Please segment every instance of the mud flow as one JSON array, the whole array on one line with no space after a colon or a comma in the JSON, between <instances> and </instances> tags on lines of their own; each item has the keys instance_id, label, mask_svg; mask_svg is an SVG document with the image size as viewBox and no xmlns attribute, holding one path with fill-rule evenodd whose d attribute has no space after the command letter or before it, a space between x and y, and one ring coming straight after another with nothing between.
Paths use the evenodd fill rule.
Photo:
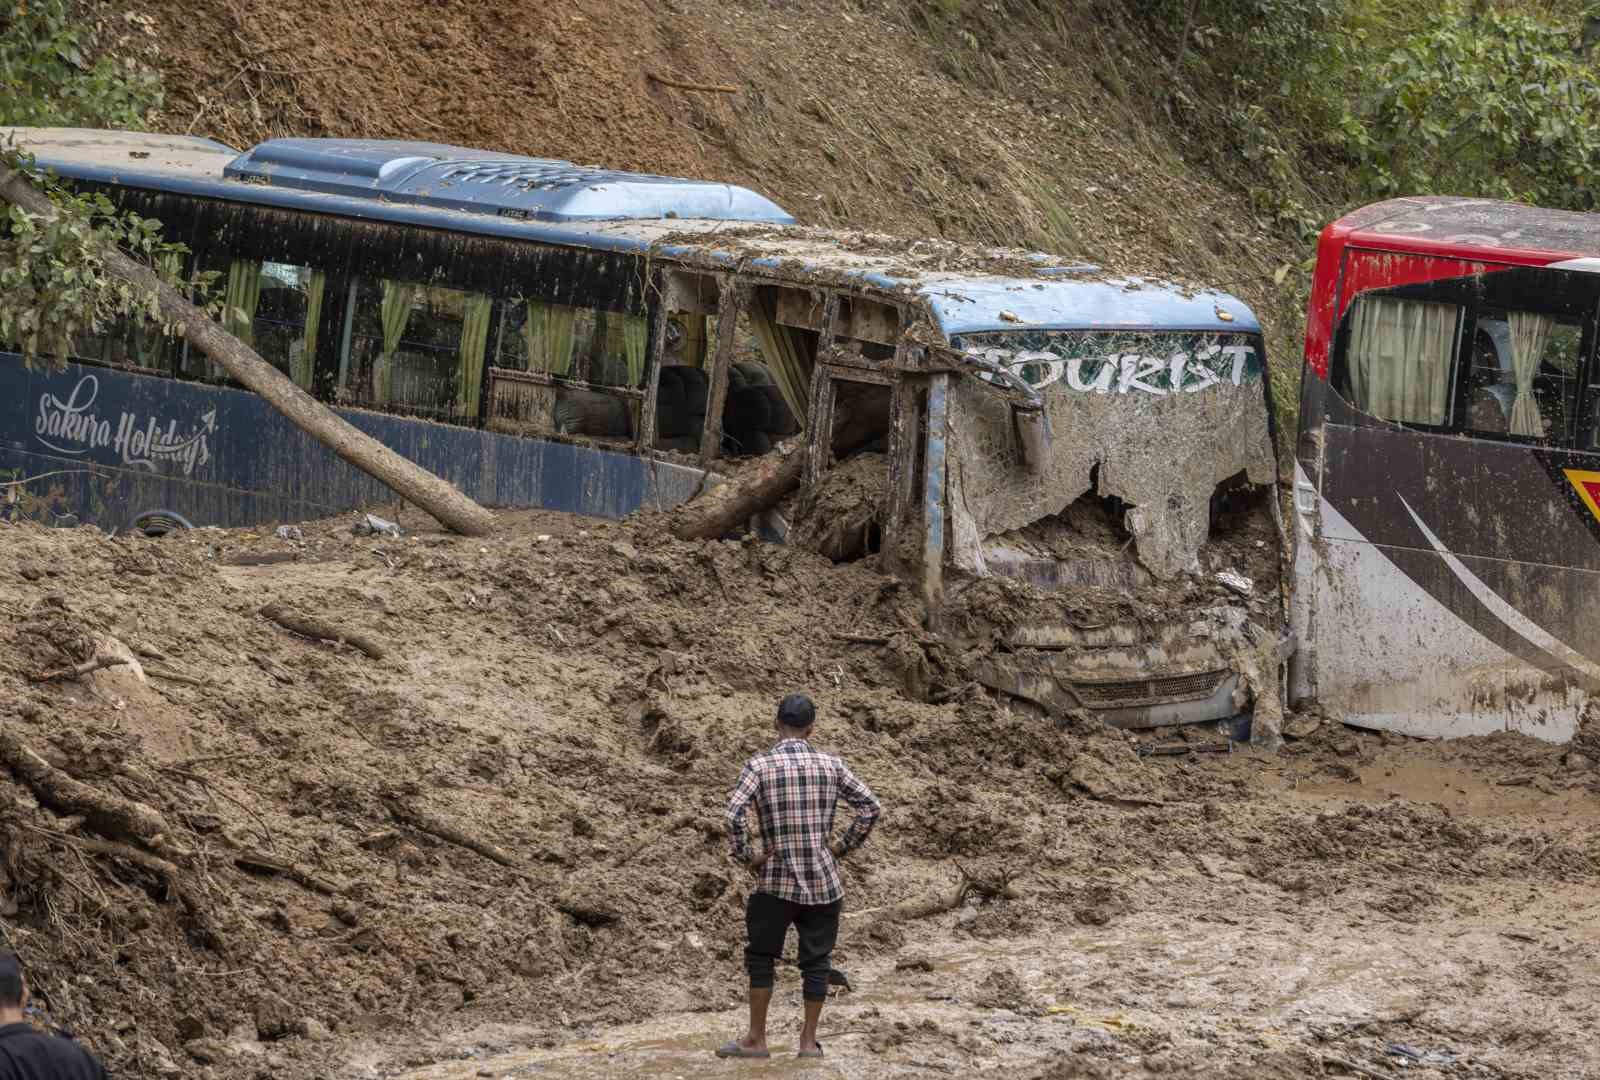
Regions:
<instances>
[{"instance_id":1,"label":"mud flow","mask_svg":"<svg viewBox=\"0 0 1600 1080\"><path fill-rule=\"evenodd\" d=\"M1052 590L1003 574L972 582L954 601L956 637L927 634L919 604L876 552L838 561L796 544L675 541L656 519L606 523L542 513L505 514L498 537L465 541L391 505L404 536L353 535L356 516L275 529L181 531L159 539L0 523L0 807L0 930L27 963L41 1020L72 1030L120 1076L287 1077L890 1075L999 1071L1022 1076L1581 1076L1594 1073L1599 801L1589 752L1509 736L1433 745L1361 734L1319 714L1287 717L1283 752L1271 756L1175 728L1121 732L1082 710L1062 719L973 677L980 659L1151 648L1159 627L1190 624L1220 606L1269 627L1269 616L1215 578L1222 562L1261 582L1259 511L1225 493L1200 569L1180 580ZM846 916L835 961L852 983L824 1011L822 1064L796 1063L798 972L781 966L767 1064L717 1062L710 1053L741 1026L744 876L726 859L721 807L745 757L770 743L774 701L799 689L819 702L818 744L847 758L885 805L879 830L846 864ZM1116 559L1117 507L1088 502L1006 542L1053 558ZM1083 637L1048 649L1011 636L1047 624ZM1148 628L1148 639L1095 639L1125 626Z\"/></svg>"}]
</instances>

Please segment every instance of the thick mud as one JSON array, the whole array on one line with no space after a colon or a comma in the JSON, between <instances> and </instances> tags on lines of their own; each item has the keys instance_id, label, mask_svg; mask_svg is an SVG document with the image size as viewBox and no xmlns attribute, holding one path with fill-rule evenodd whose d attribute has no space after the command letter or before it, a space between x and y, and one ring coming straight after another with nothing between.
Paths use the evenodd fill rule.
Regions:
<instances>
[{"instance_id":1,"label":"thick mud","mask_svg":"<svg viewBox=\"0 0 1600 1080\"><path fill-rule=\"evenodd\" d=\"M719 811L742 759L768 741L774 701L798 688L819 701L818 742L848 759L886 806L879 832L846 866L849 911L837 958L854 985L825 1015L823 1075L1055 1070L1050 1075L1337 1075L1345 1065L1405 1075L1572 1077L1600 1071L1592 1040L1600 803L1588 758L1531 740L1505 737L1434 746L1355 733L1322 716L1289 717L1284 754L1139 755L1139 742L1079 721L1065 730L968 682L950 651L925 639L914 602L870 557L840 564L794 546L669 540L652 520L608 524L532 512L505 516L505 533L485 542L440 535L409 513L406 538L351 536L350 519L306 524L295 541L262 530L202 530L158 540L0 524L0 707L7 733L98 793L139 801L165 822L165 833L133 844L172 863L170 875L100 845L106 823L54 804L14 771L0 768L0 823L6 838L0 929L28 964L46 1021L72 1028L122 1076L732 1075L709 1052L738 1029L744 880L725 858ZM1017 899L983 899L928 918L892 921L883 912L904 900L945 895L961 876L1012 883ZM383 655L294 634L259 614L271 602L366 635ZM793 1041L799 982L786 969L774 1013L774 1044ZM77 678L37 676L120 649L128 662ZM796 1071L782 1054L758 1070Z\"/></svg>"}]
</instances>

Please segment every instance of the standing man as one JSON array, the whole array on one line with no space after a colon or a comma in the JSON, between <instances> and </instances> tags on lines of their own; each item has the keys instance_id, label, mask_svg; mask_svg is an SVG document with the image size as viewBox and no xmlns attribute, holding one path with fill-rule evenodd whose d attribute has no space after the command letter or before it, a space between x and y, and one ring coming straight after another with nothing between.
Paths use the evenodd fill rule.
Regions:
<instances>
[{"instance_id":1,"label":"standing man","mask_svg":"<svg viewBox=\"0 0 1600 1080\"><path fill-rule=\"evenodd\" d=\"M96 1060L71 1039L45 1034L36 1030L24 1017L28 991L18 958L14 952L0 952L0 1080L106 1080L105 1072Z\"/></svg>"},{"instance_id":2,"label":"standing man","mask_svg":"<svg viewBox=\"0 0 1600 1080\"><path fill-rule=\"evenodd\" d=\"M742 770L726 811L733 858L758 878L747 902L746 968L750 976L748 1033L716 1050L718 1057L767 1058L766 1017L774 986L774 970L791 923L798 933L798 961L803 977L804 1020L799 1043L799 1057L820 1058L824 1052L816 1037L821 1009L826 998L831 955L837 934L844 890L836 861L866 841L881 812L875 796L838 757L817 751L808 742L814 726L815 706L807 696L793 693L779 703L776 720L777 744L751 758ZM855 819L839 840L829 844L836 804L840 797L856 810ZM757 804L763 853L752 856L744 816L753 799Z\"/></svg>"}]
</instances>

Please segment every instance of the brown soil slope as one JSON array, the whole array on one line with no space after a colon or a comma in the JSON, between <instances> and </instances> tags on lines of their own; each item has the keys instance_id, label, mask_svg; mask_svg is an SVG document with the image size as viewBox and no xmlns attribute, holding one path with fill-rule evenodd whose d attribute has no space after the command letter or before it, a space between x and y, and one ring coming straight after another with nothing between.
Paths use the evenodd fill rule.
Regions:
<instances>
[{"instance_id":1,"label":"brown soil slope","mask_svg":"<svg viewBox=\"0 0 1600 1080\"><path fill-rule=\"evenodd\" d=\"M942 942L1023 942L1061 927L1154 921L1197 943L1242 924L1208 978L1246 978L1251 949L1310 949L1478 915L1498 949L1462 942L1505 1002L1492 1017L1472 1014L1470 987L1427 986L1434 1006L1384 1021L1390 1040L1467 1045L1499 1075L1564 1075L1561 1062L1597 1067L1583 1034L1600 916L1574 908L1537 927L1528 905L1594 895L1600 876L1591 774L1562 767L1559 750L1513 739L1414 750L1303 723L1288 758L1142 759L1115 733L1059 731L959 683L939 650L919 644L907 600L867 562L836 567L806 552L751 543L666 541L659 526L520 514L504 536L481 543L427 532L401 540L351 537L345 522L308 525L303 544L256 532L204 530L160 541L0 524L0 710L5 730L102 796L140 801L165 824L124 851L105 848L106 821L73 813L9 768L0 770L5 846L0 929L29 960L48 1019L80 1031L126 1075L367 1076L445 1056L443 1037L489 1023L516 1025L516 1044L568 1046L600 1027L735 1003L743 884L723 856L719 808L743 757L767 742L773 701L797 687L817 695L823 745L848 757L887 805L881 832L847 868L852 911L947 892L961 871L986 884L960 912L900 924L870 916L848 925L840 965L874 972ZM867 1022L886 1067L937 1055L953 1069L984 1064L988 1044L901 1032L889 1008ZM1240 1063L1318 1061L1317 1039L1370 1039L1366 1028L1326 1037L1302 1022L1265 1052L1246 1030L1204 1044ZM292 634L258 613L274 602L369 636L381 656ZM1070 991L1072 1002L1115 1002L1144 983L1112 969ZM140 663L44 683L33 677L116 649L120 641ZM1540 1040L1526 1041L1528 1003L1555 1010ZM227 565L260 552L291 552L292 561ZM1094 1052L1113 1063L1138 1050L1113 1041ZM1018 899L991 895L1010 879Z\"/></svg>"},{"instance_id":2,"label":"brown soil slope","mask_svg":"<svg viewBox=\"0 0 1600 1080\"><path fill-rule=\"evenodd\" d=\"M806 222L1026 246L1093 258L1111 266L1159 269L1235 291L1276 321L1273 351L1296 369L1295 310L1281 311L1272 271L1297 258L1255 216L1239 190L1220 178L1228 167L1213 142L1175 123L1159 79L1170 43L1149 44L1123 23L1122 5L961 5L958 22L916 18L916 5L830 0L549 0L531 4L387 0L349 6L302 0L254 0L202 5L164 0L133 0L132 8L148 17L169 93L159 129L211 135L240 146L283 135L410 138L479 146L627 169L728 180L768 193ZM651 77L737 88L735 93L677 90Z\"/></svg>"}]
</instances>

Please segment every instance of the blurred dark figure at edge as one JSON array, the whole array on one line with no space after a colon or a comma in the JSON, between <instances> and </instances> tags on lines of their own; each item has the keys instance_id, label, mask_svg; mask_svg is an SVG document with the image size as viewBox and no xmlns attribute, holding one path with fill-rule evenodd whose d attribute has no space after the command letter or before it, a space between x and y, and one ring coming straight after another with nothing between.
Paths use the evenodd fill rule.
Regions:
<instances>
[{"instance_id":1,"label":"blurred dark figure at edge","mask_svg":"<svg viewBox=\"0 0 1600 1080\"><path fill-rule=\"evenodd\" d=\"M41 1032L27 1020L25 1013L29 992L18 958L14 952L4 951L0 953L0 1080L105 1080L106 1073L98 1061L69 1037Z\"/></svg>"}]
</instances>

